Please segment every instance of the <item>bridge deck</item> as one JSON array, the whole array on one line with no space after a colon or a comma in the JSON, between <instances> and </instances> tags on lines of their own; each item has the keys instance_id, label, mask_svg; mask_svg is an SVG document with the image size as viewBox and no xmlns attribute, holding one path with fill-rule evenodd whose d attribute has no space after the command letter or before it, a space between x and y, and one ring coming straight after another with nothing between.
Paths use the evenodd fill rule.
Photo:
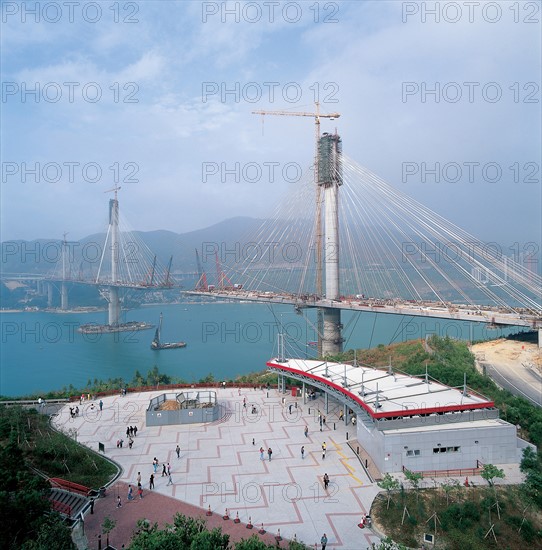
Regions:
<instances>
[{"instance_id":1,"label":"bridge deck","mask_svg":"<svg viewBox=\"0 0 542 550\"><path fill-rule=\"evenodd\" d=\"M460 305L452 304L448 306L435 302L417 302L402 300L355 299L347 298L340 301L324 299L313 296L298 296L287 294L238 290L207 291L189 291L185 293L193 295L210 296L218 298L269 303L280 303L289 304L302 308L327 308L401 315L405 315L462 321L481 322L495 325L516 326L524 326L536 329L542 328L542 316L537 316L525 311L507 311L494 307L475 305Z\"/></svg>"}]
</instances>

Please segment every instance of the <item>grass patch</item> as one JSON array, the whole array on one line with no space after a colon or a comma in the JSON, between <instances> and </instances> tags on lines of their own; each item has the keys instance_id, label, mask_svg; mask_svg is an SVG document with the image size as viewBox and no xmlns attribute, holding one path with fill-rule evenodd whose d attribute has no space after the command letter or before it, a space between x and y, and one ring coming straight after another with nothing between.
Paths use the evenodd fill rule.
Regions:
<instances>
[{"instance_id":1,"label":"grass patch","mask_svg":"<svg viewBox=\"0 0 542 550\"><path fill-rule=\"evenodd\" d=\"M116 466L73 440L67 436L52 429L46 416L39 414L34 409L24 409L20 407L0 407L0 444L5 447L8 443L17 445L23 456L26 464L39 470L49 477L58 477L93 488L101 487L111 480L117 472Z\"/></svg>"}]
</instances>

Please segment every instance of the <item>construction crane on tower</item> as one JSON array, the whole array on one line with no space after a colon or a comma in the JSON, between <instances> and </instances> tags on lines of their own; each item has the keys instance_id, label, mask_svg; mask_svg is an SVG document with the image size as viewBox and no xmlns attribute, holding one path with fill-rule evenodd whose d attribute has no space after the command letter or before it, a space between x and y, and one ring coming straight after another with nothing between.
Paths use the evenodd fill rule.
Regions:
<instances>
[{"instance_id":1,"label":"construction crane on tower","mask_svg":"<svg viewBox=\"0 0 542 550\"><path fill-rule=\"evenodd\" d=\"M292 116L311 117L315 119L315 146L314 171L315 183L317 187L316 208L316 235L317 239L316 252L316 262L317 266L316 283L316 291L319 296L322 296L322 250L321 241L322 237L321 224L321 193L318 184L319 179L318 174L318 144L320 137L320 118L326 118L333 120L340 117L340 113L320 113L320 105L317 100L315 103L315 112L275 111L270 111L262 110L252 111L252 114L259 114L263 116L267 115Z\"/></svg>"},{"instance_id":2,"label":"construction crane on tower","mask_svg":"<svg viewBox=\"0 0 542 550\"><path fill-rule=\"evenodd\" d=\"M317 100L315 103L315 112L275 111L270 111L262 110L252 111L252 114L267 115L290 116L311 117L315 119L315 145L314 168L314 175L317 192L316 193L316 218L315 222L316 242L316 263L317 267L316 274L316 294L321 297L323 293L322 276L323 269L322 256L322 223L321 216L322 194L321 188L319 184L318 164L318 147L320 136L320 118L326 118L332 120L341 117L340 113L320 113L320 105ZM323 329L323 318L321 310L318 310L318 331L321 336ZM321 338L319 338L318 353L321 357Z\"/></svg>"}]
</instances>

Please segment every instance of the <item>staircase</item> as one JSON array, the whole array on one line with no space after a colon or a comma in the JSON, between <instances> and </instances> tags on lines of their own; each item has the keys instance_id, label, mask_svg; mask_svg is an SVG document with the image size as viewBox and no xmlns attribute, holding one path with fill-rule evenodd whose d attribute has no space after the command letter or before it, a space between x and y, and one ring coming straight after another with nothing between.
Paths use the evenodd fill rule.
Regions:
<instances>
[{"instance_id":1,"label":"staircase","mask_svg":"<svg viewBox=\"0 0 542 550\"><path fill-rule=\"evenodd\" d=\"M51 488L48 498L52 505L53 510L68 518L76 518L89 504L89 499L85 496L59 488Z\"/></svg>"}]
</instances>

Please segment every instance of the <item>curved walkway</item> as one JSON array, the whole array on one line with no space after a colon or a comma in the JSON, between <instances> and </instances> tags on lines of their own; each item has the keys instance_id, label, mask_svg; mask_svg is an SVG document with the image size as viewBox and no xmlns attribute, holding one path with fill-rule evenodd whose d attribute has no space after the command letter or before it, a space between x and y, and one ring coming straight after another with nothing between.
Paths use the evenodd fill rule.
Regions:
<instances>
[{"instance_id":1,"label":"curved walkway","mask_svg":"<svg viewBox=\"0 0 542 550\"><path fill-rule=\"evenodd\" d=\"M143 518L162 523L171 522L175 512L204 515L209 506L216 515L209 518L211 528L216 520L223 529L232 527L232 541L248 537L254 532L232 522L237 513L242 523L247 523L250 517L256 529L263 523L272 543L279 529L283 539L296 539L313 546L326 532L330 549L364 550L380 539L370 531L356 527L362 515L368 513L372 502L379 490L368 478L355 454L346 443L346 427L337 419L338 411L330 411L325 427L320 431L317 409L325 410L320 399L304 406L299 399L276 392L229 388L218 390L218 400L227 412L221 420L210 424L152 427L145 427L145 412L150 399L163 391L132 394L103 398L104 408L100 413L97 403L85 402L80 408L82 414L77 418L70 418L68 405L52 420L59 429L76 429L78 441L97 450L99 442L105 445L105 454L124 468L117 487L123 503L122 509L116 509L117 485L110 488L105 499L96 501L94 516L87 515L85 526L91 548L96 548L101 521L106 515L119 520L110 540L118 547L128 544L137 519ZM155 478L155 490L151 495L148 489L153 457L171 466L173 485L168 485L159 468ZM137 485L137 472L141 472L144 495L141 501L126 503L126 483ZM127 447L125 428L136 425L138 429L132 450ZM260 447L273 449L272 460L260 460ZM325 472L331 478L328 490L323 489L322 479ZM221 520L227 507L233 520ZM116 443L121 437L126 441L123 448L117 448ZM322 445L326 442L326 457L322 458ZM175 452L177 443L181 447L180 459ZM258 414L249 414L254 403ZM305 458L301 458L301 448L305 445ZM305 426L309 428L308 436L303 435Z\"/></svg>"}]
</instances>

